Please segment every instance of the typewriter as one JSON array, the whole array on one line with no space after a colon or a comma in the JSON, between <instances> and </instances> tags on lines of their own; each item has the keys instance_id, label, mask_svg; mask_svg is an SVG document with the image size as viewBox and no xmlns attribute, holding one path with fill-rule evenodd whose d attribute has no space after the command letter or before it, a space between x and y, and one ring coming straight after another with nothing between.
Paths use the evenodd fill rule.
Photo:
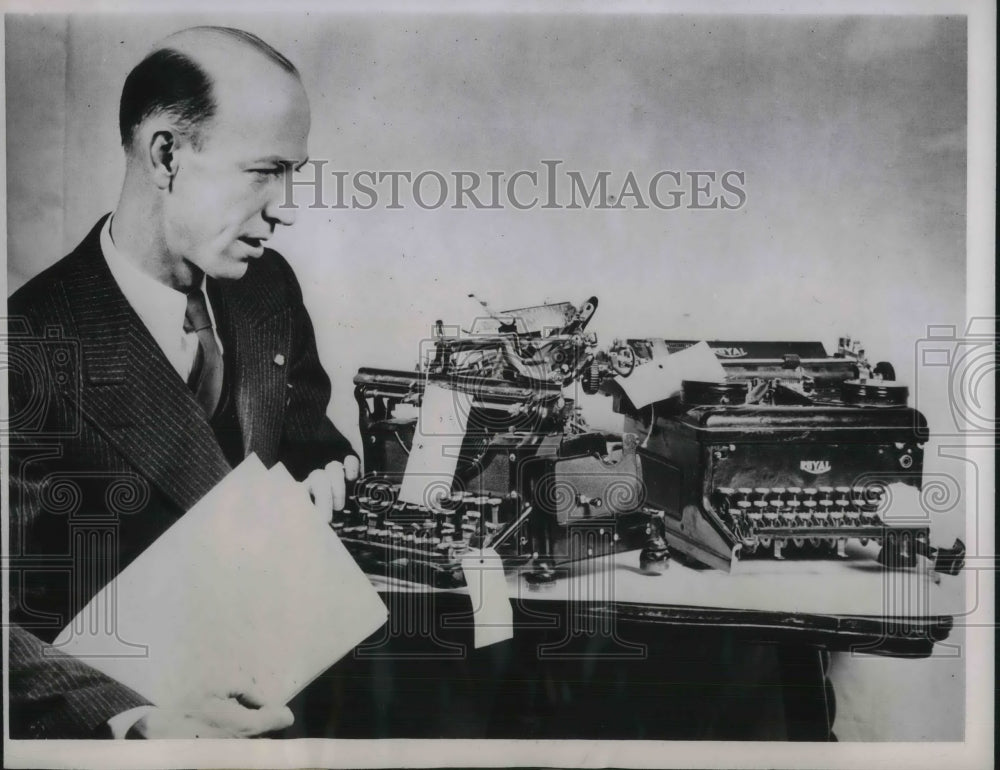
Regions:
<instances>
[{"instance_id":1,"label":"typewriter","mask_svg":"<svg viewBox=\"0 0 1000 770\"><path fill-rule=\"evenodd\" d=\"M964 561L964 545L958 540L950 550L930 547L927 522L895 523L885 517L894 484L920 489L927 422L921 413L907 406L908 387L895 381L893 367L884 361L871 366L859 342L841 337L836 353L829 355L821 343L714 341L708 343L726 373L722 381L683 381L680 393L637 410L620 388L610 388L616 410L625 416L625 432L643 437L638 453L647 503L663 512L668 542L675 555L705 565L728 570L739 558L845 558L850 544L879 546L876 559L891 568L914 567L921 556L931 561L935 570L955 575ZM640 339L627 341L638 367L691 346L695 341Z\"/></svg>"},{"instance_id":2,"label":"typewriter","mask_svg":"<svg viewBox=\"0 0 1000 770\"><path fill-rule=\"evenodd\" d=\"M567 389L577 381L593 394L606 377L627 375L634 364L634 352L626 344L599 351L595 334L585 331L599 303L593 297L577 307L565 302L498 312L478 320L468 332L447 330L439 321L417 371L361 368L354 379L366 473L354 488L344 512L336 515L332 526L365 571L441 587L464 585L461 558L487 547L495 549L507 566L522 567L529 581L554 581L561 563L621 551L640 549L642 568L654 572L668 560L663 512L644 505L636 437L590 430ZM422 500L403 500L401 492L425 390L432 384L462 395L469 405L464 435L454 441L457 463L452 486Z\"/></svg>"},{"instance_id":3,"label":"typewriter","mask_svg":"<svg viewBox=\"0 0 1000 770\"><path fill-rule=\"evenodd\" d=\"M870 543L878 546L877 559L891 569L930 563L937 571L955 574L963 563L964 547L958 540L952 549L931 548L927 522L897 523L884 516L895 484L920 489L926 421L919 412L907 406L908 393L886 362L870 365L859 343L844 337L831 356L820 342L708 342L725 375L715 381L684 380L678 392L636 409L621 384L640 368L694 345L695 341L650 339L615 340L605 349L586 328L598 306L596 297L576 306L566 302L495 312L481 301L488 314L466 331L437 324L415 371L361 368L354 380L366 472L331 525L365 571L446 588L463 585L462 558L488 546L533 582L553 581L568 561L639 549L641 569L658 574L672 556L699 565L729 570L737 559L836 559ZM452 484L421 500L401 496L424 395L431 384L461 395L468 404L466 428L451 448L457 458ZM622 433L590 430L571 394L577 383L586 394L608 394L625 422Z\"/></svg>"}]
</instances>

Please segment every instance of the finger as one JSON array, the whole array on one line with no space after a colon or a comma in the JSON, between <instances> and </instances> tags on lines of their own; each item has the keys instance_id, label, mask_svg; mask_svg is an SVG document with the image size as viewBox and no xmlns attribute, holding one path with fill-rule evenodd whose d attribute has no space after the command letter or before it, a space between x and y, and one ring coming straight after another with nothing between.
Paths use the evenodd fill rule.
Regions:
<instances>
[{"instance_id":1,"label":"finger","mask_svg":"<svg viewBox=\"0 0 1000 770\"><path fill-rule=\"evenodd\" d=\"M333 509L334 501L330 483L327 477L328 474L321 469L316 469L310 473L305 482L316 507L322 515L328 516Z\"/></svg>"},{"instance_id":2,"label":"finger","mask_svg":"<svg viewBox=\"0 0 1000 770\"><path fill-rule=\"evenodd\" d=\"M266 706L264 699L257 693L250 689L246 689L242 691L234 691L229 693L229 697L235 700L240 704L248 708L257 709Z\"/></svg>"},{"instance_id":3,"label":"finger","mask_svg":"<svg viewBox=\"0 0 1000 770\"><path fill-rule=\"evenodd\" d=\"M235 707L243 710L239 717L241 724L233 724L239 735L251 736L285 729L293 724L294 718L290 709L285 706L266 706L256 709L246 709L234 703Z\"/></svg>"},{"instance_id":4,"label":"finger","mask_svg":"<svg viewBox=\"0 0 1000 770\"><path fill-rule=\"evenodd\" d=\"M194 738L238 738L243 736L240 732L199 720L193 719L187 719L185 725L186 729L184 733Z\"/></svg>"},{"instance_id":5,"label":"finger","mask_svg":"<svg viewBox=\"0 0 1000 770\"><path fill-rule=\"evenodd\" d=\"M219 738L240 737L237 732L209 722L202 718L180 712L163 709L155 709L137 722L129 731L129 737L133 736L147 739L170 738Z\"/></svg>"},{"instance_id":6,"label":"finger","mask_svg":"<svg viewBox=\"0 0 1000 770\"><path fill-rule=\"evenodd\" d=\"M335 511L343 510L346 500L345 469L343 464L337 461L331 461L325 468L332 497L332 509Z\"/></svg>"},{"instance_id":7,"label":"finger","mask_svg":"<svg viewBox=\"0 0 1000 770\"><path fill-rule=\"evenodd\" d=\"M264 732L286 729L294 723L294 716L290 708L285 706L264 707L260 710L266 713L269 724L268 728Z\"/></svg>"},{"instance_id":8,"label":"finger","mask_svg":"<svg viewBox=\"0 0 1000 770\"><path fill-rule=\"evenodd\" d=\"M291 725L294 720L292 713L288 708L279 703L268 703L260 692L255 689L256 679L238 692L232 692L230 696L237 704L260 714L259 718L266 727L258 732L265 732L283 729Z\"/></svg>"},{"instance_id":9,"label":"finger","mask_svg":"<svg viewBox=\"0 0 1000 770\"><path fill-rule=\"evenodd\" d=\"M216 697L233 699L238 703L243 706L250 709L257 709L283 705L278 703L269 702L266 696L258 689L255 676L249 682L245 682L237 688L229 690L228 695L217 695Z\"/></svg>"},{"instance_id":10,"label":"finger","mask_svg":"<svg viewBox=\"0 0 1000 770\"><path fill-rule=\"evenodd\" d=\"M240 735L249 736L286 728L293 723L294 719L291 710L284 706L266 706L259 708L246 708L233 699L212 699L204 704L200 717L219 728L232 730Z\"/></svg>"},{"instance_id":11,"label":"finger","mask_svg":"<svg viewBox=\"0 0 1000 770\"><path fill-rule=\"evenodd\" d=\"M360 474L360 462L359 458L353 455L349 455L343 460L344 474L346 481L356 481Z\"/></svg>"}]
</instances>

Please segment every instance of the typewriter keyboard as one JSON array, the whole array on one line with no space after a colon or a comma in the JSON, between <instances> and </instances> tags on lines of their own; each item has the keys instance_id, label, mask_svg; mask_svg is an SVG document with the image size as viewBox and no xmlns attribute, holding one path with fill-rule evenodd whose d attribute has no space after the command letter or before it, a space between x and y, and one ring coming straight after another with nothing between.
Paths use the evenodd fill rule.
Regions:
<instances>
[{"instance_id":1,"label":"typewriter keyboard","mask_svg":"<svg viewBox=\"0 0 1000 770\"><path fill-rule=\"evenodd\" d=\"M389 547L394 550L437 556L452 560L468 549L490 544L515 516L518 506L516 497L508 495L503 497L466 491L452 493L433 507L399 501L400 485L381 481L367 481L360 484L349 498L343 511L335 513L331 525L340 537Z\"/></svg>"},{"instance_id":2,"label":"typewriter keyboard","mask_svg":"<svg viewBox=\"0 0 1000 770\"><path fill-rule=\"evenodd\" d=\"M863 487L760 487L718 488L713 496L716 509L742 544L742 555L768 555L780 559L792 553L826 554L846 557L847 540L854 537L863 545L872 540L879 542L885 537L886 525L881 516L887 502L887 492L883 486L871 485Z\"/></svg>"}]
</instances>

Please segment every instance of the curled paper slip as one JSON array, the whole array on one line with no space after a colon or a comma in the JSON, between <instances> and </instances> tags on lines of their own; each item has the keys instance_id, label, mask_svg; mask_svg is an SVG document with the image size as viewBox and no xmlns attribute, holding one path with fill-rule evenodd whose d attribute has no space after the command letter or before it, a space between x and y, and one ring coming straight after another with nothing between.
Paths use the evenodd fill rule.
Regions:
<instances>
[{"instance_id":1,"label":"curled paper slip","mask_svg":"<svg viewBox=\"0 0 1000 770\"><path fill-rule=\"evenodd\" d=\"M614 381L621 387L635 408L640 409L651 404L671 397L680 393L683 380L691 380L713 382L723 382L726 377L724 368L708 344L703 341L675 353L655 355L650 361L637 367L628 377L617 376Z\"/></svg>"},{"instance_id":2,"label":"curled paper slip","mask_svg":"<svg viewBox=\"0 0 1000 770\"><path fill-rule=\"evenodd\" d=\"M493 548L485 548L481 552L475 553L462 559L462 567L472 603L474 622L474 645L476 649L509 639L513 637L513 612L509 597L502 560Z\"/></svg>"},{"instance_id":3,"label":"curled paper slip","mask_svg":"<svg viewBox=\"0 0 1000 770\"><path fill-rule=\"evenodd\" d=\"M441 497L450 494L461 449L464 440L472 399L470 395L428 382L424 391L415 432L398 498L400 502L433 506Z\"/></svg>"}]
</instances>

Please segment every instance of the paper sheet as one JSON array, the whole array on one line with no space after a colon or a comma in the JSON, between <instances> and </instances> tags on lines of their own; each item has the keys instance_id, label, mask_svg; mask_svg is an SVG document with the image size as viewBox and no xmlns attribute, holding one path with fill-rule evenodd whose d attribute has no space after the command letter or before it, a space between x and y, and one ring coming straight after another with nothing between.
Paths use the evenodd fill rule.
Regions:
<instances>
[{"instance_id":1,"label":"paper sheet","mask_svg":"<svg viewBox=\"0 0 1000 770\"><path fill-rule=\"evenodd\" d=\"M634 406L638 409L680 393L683 380L718 382L725 380L725 370L706 342L699 343L669 355L655 355L652 360L639 366L627 377L618 376L614 379L622 388Z\"/></svg>"},{"instance_id":2,"label":"paper sheet","mask_svg":"<svg viewBox=\"0 0 1000 770\"><path fill-rule=\"evenodd\" d=\"M462 444L464 439L472 400L470 395L442 387L433 383L428 383L424 392L415 433L398 499L403 502L421 505L432 505L437 499L450 493Z\"/></svg>"},{"instance_id":3,"label":"paper sheet","mask_svg":"<svg viewBox=\"0 0 1000 770\"><path fill-rule=\"evenodd\" d=\"M279 465L268 472L254 454L250 456L99 593L55 641L58 648L77 656L160 705L184 703L208 695L250 691L268 703L284 703L383 624L388 612L372 585L308 498L308 493ZM147 646L145 657L121 656L122 641ZM89 619L110 610L114 612L112 633Z\"/></svg>"},{"instance_id":4,"label":"paper sheet","mask_svg":"<svg viewBox=\"0 0 1000 770\"><path fill-rule=\"evenodd\" d=\"M462 567L473 607L474 627L474 645L476 649L509 639L513 637L513 611L509 596L502 560L493 548L486 548L481 551L462 559Z\"/></svg>"}]
</instances>

